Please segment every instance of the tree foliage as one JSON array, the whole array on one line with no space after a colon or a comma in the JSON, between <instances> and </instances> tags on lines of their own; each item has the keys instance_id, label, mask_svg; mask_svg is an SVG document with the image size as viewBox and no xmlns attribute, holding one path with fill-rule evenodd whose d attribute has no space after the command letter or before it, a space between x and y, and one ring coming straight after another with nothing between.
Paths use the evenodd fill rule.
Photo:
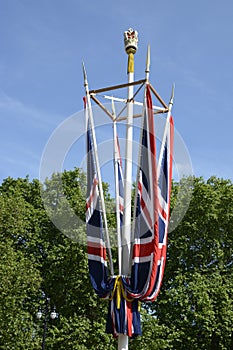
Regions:
<instances>
[{"instance_id":1,"label":"tree foliage","mask_svg":"<svg viewBox=\"0 0 233 350\"><path fill-rule=\"evenodd\" d=\"M55 304L60 317L54 321L49 320L46 344L49 349L117 349L117 341L105 333L105 322L107 310L107 301L99 300L94 293L90 285L85 244L80 244L85 238L85 226L80 224L85 221L85 174L78 169L61 174L55 174L42 185L36 180L6 178L0 188L0 296L0 349L41 349L43 326L35 317L39 305L44 306L45 296L51 297L51 305ZM233 349L233 334L232 330L233 318L233 255L232 251L233 229L233 184L229 181L213 177L206 181L201 178L194 178L192 182L192 198L185 216L179 226L169 234L167 261L162 288L158 298L154 304L142 305L142 316L143 336L130 341L129 347L133 350L185 349ZM108 219L110 227L114 227L113 202L108 192L108 185L104 184L105 196L109 210ZM176 197L181 183L174 183L172 195L172 207L185 205L182 198ZM61 233L55 224L57 217L64 228ZM73 210L67 211L67 202Z\"/></svg>"},{"instance_id":2,"label":"tree foliage","mask_svg":"<svg viewBox=\"0 0 233 350\"><path fill-rule=\"evenodd\" d=\"M174 334L174 339L170 348L179 349L232 349L233 345L232 335L233 311L232 293L233 289L233 255L232 251L233 235L233 184L229 181L212 177L206 182L200 178L193 179L193 195L187 212L181 224L170 234L169 239L167 262L162 290L153 308L154 313L158 319L167 329L166 336Z\"/></svg>"}]
</instances>

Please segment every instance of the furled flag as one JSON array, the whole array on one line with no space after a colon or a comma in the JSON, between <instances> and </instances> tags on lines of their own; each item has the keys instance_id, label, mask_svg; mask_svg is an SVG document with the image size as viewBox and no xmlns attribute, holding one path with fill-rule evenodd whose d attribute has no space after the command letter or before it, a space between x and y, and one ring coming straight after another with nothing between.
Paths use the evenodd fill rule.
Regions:
<instances>
[{"instance_id":1,"label":"furled flag","mask_svg":"<svg viewBox=\"0 0 233 350\"><path fill-rule=\"evenodd\" d=\"M152 101L149 84L146 84L141 142L140 161L138 172L134 220L132 234L131 261L131 271L130 276L108 276L106 250L104 241L103 228L98 188L98 181L95 166L92 137L94 130L90 128L89 120L87 124L88 180L87 209L86 214L88 245L88 260L92 285L98 295L103 298L110 298L106 331L114 335L123 334L133 337L141 334L140 315L138 307L138 301L155 301L161 286L166 258L167 234L168 230L172 169L173 145L173 120L169 112L167 118L157 166L156 149L156 140L154 126L154 116L152 106ZM119 148L118 144L117 168L119 205L117 212L122 222L123 208L122 204L123 194L123 179Z\"/></svg>"},{"instance_id":2,"label":"furled flag","mask_svg":"<svg viewBox=\"0 0 233 350\"><path fill-rule=\"evenodd\" d=\"M167 234L169 215L172 168L173 130L173 119L168 115L165 127L163 139L160 151L160 156L158 166L156 160L156 140L154 128L154 117L152 107L152 102L149 84L146 88L144 118L142 132L140 162L138 176L138 180L134 229L134 235L132 247L132 263L130 283L124 280L124 283L130 297L138 299L142 301L152 301L156 299L160 288L164 271L166 256Z\"/></svg>"},{"instance_id":3,"label":"furled flag","mask_svg":"<svg viewBox=\"0 0 233 350\"><path fill-rule=\"evenodd\" d=\"M152 290L145 300L149 301L153 301L157 298L162 282L164 271L166 259L167 242L168 226L170 214L170 201L172 178L172 171L173 149L174 125L172 116L168 115L165 126L164 135L162 142L160 151L160 155L158 165L158 222L159 234L157 266L156 279Z\"/></svg>"},{"instance_id":4,"label":"furled flag","mask_svg":"<svg viewBox=\"0 0 233 350\"><path fill-rule=\"evenodd\" d=\"M149 85L146 85L145 101L144 106L144 114L141 140L140 161L138 175L137 187L136 208L133 237L132 254L132 268L131 273L130 286L126 285L131 297L139 299L145 298L152 290L156 276L158 247L158 213L157 209L158 205L157 182L156 155L156 140L154 130L154 117L152 107L152 100Z\"/></svg>"},{"instance_id":5,"label":"furled flag","mask_svg":"<svg viewBox=\"0 0 233 350\"><path fill-rule=\"evenodd\" d=\"M109 289L112 289L109 285L108 276L107 260L106 249L103 231L103 223L100 208L100 202L98 184L98 180L96 171L96 167L94 159L93 135L92 134L93 130L91 129L87 111L86 111L87 133L86 131L87 143L87 188L86 211L87 246L89 270L91 282L94 289L98 296L102 298L106 297Z\"/></svg>"},{"instance_id":6,"label":"furled flag","mask_svg":"<svg viewBox=\"0 0 233 350\"><path fill-rule=\"evenodd\" d=\"M140 315L138 305L138 300L133 299L128 296L123 284L121 276L119 275L113 277L114 285L111 293L108 311L108 319L106 327L107 333L111 333L116 337L120 334L126 334L130 337L138 335L141 335ZM114 159L115 171L116 203L117 228L118 244L119 274L121 270L121 230L123 222L124 188L123 175L122 162L120 152L120 147L117 132L116 124L114 124Z\"/></svg>"}]
</instances>

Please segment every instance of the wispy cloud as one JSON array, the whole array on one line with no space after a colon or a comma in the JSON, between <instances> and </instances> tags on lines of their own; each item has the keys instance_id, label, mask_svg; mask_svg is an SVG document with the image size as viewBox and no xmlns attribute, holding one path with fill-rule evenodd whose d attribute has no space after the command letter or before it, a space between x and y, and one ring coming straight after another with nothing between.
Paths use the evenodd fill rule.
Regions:
<instances>
[{"instance_id":1,"label":"wispy cloud","mask_svg":"<svg viewBox=\"0 0 233 350\"><path fill-rule=\"evenodd\" d=\"M0 90L0 113L2 116L6 116L17 123L26 123L27 126L33 127L37 129L44 130L53 126L56 125L56 121L60 117L52 115L45 111L43 111L33 106L28 105L24 103L18 99L8 95L4 92Z\"/></svg>"},{"instance_id":2,"label":"wispy cloud","mask_svg":"<svg viewBox=\"0 0 233 350\"><path fill-rule=\"evenodd\" d=\"M61 118L59 115L51 115L47 112L25 103L16 98L10 96L3 91L0 91L0 147L1 151L0 156L1 165L0 176L0 180L8 176L17 177L23 177L28 174L34 177L38 177L40 160L43 149L50 135L60 122Z\"/></svg>"}]
</instances>

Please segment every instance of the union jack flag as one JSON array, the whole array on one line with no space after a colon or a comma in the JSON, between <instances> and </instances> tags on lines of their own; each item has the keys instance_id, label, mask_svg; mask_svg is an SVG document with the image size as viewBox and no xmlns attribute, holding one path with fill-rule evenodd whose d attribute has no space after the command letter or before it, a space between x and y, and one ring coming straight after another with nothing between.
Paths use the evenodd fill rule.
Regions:
<instances>
[{"instance_id":1,"label":"union jack flag","mask_svg":"<svg viewBox=\"0 0 233 350\"><path fill-rule=\"evenodd\" d=\"M93 149L93 130L87 122L87 151L88 155L86 216L88 243L88 261L92 285L98 295L103 298L110 297L106 331L115 335L126 334L131 337L141 334L140 315L137 304L139 300L147 302L155 300L160 290L165 267L170 201L172 175L173 141L174 127L172 118L168 112L158 163L156 155L156 140L154 126L154 116L152 108L152 101L149 84L146 84L145 94L143 122L141 142L140 161L138 172L136 199L131 262L131 272L130 277L122 276L108 276L106 250L104 237L98 185L98 180ZM118 138L116 137L117 144L115 158L117 164L115 175L117 179L117 189L116 194L119 198L117 212L122 226L123 212L123 203L124 189L122 167Z\"/></svg>"},{"instance_id":2,"label":"union jack flag","mask_svg":"<svg viewBox=\"0 0 233 350\"><path fill-rule=\"evenodd\" d=\"M167 240L169 218L170 214L170 199L172 179L172 172L173 150L174 129L174 125L172 116L168 115L166 122L163 140L162 141L158 166L158 218L159 236L157 264L157 268L156 279L151 293L147 296L146 301L153 301L157 298L162 282L164 271L165 264L166 260Z\"/></svg>"},{"instance_id":3,"label":"union jack flag","mask_svg":"<svg viewBox=\"0 0 233 350\"><path fill-rule=\"evenodd\" d=\"M133 249L132 256L132 264L130 294L132 297L141 299L146 297L150 292L155 279L156 273L155 260L156 262L158 251L158 220L157 205L158 201L157 188L156 150L156 140L154 132L154 117L152 109L152 100L149 87L147 84L146 89L144 109L144 117L142 133L141 148L140 163L138 181L135 224Z\"/></svg>"},{"instance_id":4,"label":"union jack flag","mask_svg":"<svg viewBox=\"0 0 233 350\"><path fill-rule=\"evenodd\" d=\"M100 209L100 202L98 185L98 181L93 151L93 144L92 131L90 127L90 122L86 111L87 127L87 134L86 132L87 140L87 188L86 211L87 246L88 260L91 283L96 293L102 298L107 296L108 286L108 278L107 257L103 229L102 215Z\"/></svg>"},{"instance_id":5,"label":"union jack flag","mask_svg":"<svg viewBox=\"0 0 233 350\"><path fill-rule=\"evenodd\" d=\"M138 304L138 300L133 300L127 299L121 295L120 304L118 309L117 302L117 295L118 294L114 293L113 300L109 302L108 316L108 320L106 326L106 332L112 334L116 337L120 334L124 334L130 337L136 336L142 334L140 320L140 314Z\"/></svg>"},{"instance_id":6,"label":"union jack flag","mask_svg":"<svg viewBox=\"0 0 233 350\"><path fill-rule=\"evenodd\" d=\"M123 284L122 280L123 279L119 276L113 278L114 285L113 290L113 294L110 298L108 313L108 321L106 327L107 333L112 333L116 337L120 334L125 334L130 337L138 335L141 335L140 314L138 307L138 300L134 300L128 297L127 292ZM118 206L116 210L117 220L119 226L117 227L118 235L118 258L120 259L119 266L119 270L121 270L121 240L119 236L121 236L121 229L123 224L124 194L124 186L123 175L122 162L120 154L120 150L119 141L116 130L116 123L114 126L114 138L115 168L116 190L116 205Z\"/></svg>"},{"instance_id":7,"label":"union jack flag","mask_svg":"<svg viewBox=\"0 0 233 350\"><path fill-rule=\"evenodd\" d=\"M144 119L142 132L140 161L138 178L137 195L134 231L134 239L132 247L132 264L130 284L124 283L131 297L144 301L152 301L156 299L161 285L164 271L166 256L167 234L169 215L172 168L173 140L173 122L172 117L168 116L165 127L163 140L161 145L159 161L157 168L156 153L156 140L154 128L154 117L152 107L152 101L149 84L146 88L145 100Z\"/></svg>"}]
</instances>

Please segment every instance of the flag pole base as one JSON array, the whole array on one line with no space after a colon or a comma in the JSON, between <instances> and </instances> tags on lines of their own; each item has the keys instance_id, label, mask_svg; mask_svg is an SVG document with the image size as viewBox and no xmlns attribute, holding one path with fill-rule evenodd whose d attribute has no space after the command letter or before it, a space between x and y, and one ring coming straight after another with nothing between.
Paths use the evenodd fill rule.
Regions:
<instances>
[{"instance_id":1,"label":"flag pole base","mask_svg":"<svg viewBox=\"0 0 233 350\"><path fill-rule=\"evenodd\" d=\"M128 336L123 334L119 334L118 339L118 350L128 350Z\"/></svg>"}]
</instances>

